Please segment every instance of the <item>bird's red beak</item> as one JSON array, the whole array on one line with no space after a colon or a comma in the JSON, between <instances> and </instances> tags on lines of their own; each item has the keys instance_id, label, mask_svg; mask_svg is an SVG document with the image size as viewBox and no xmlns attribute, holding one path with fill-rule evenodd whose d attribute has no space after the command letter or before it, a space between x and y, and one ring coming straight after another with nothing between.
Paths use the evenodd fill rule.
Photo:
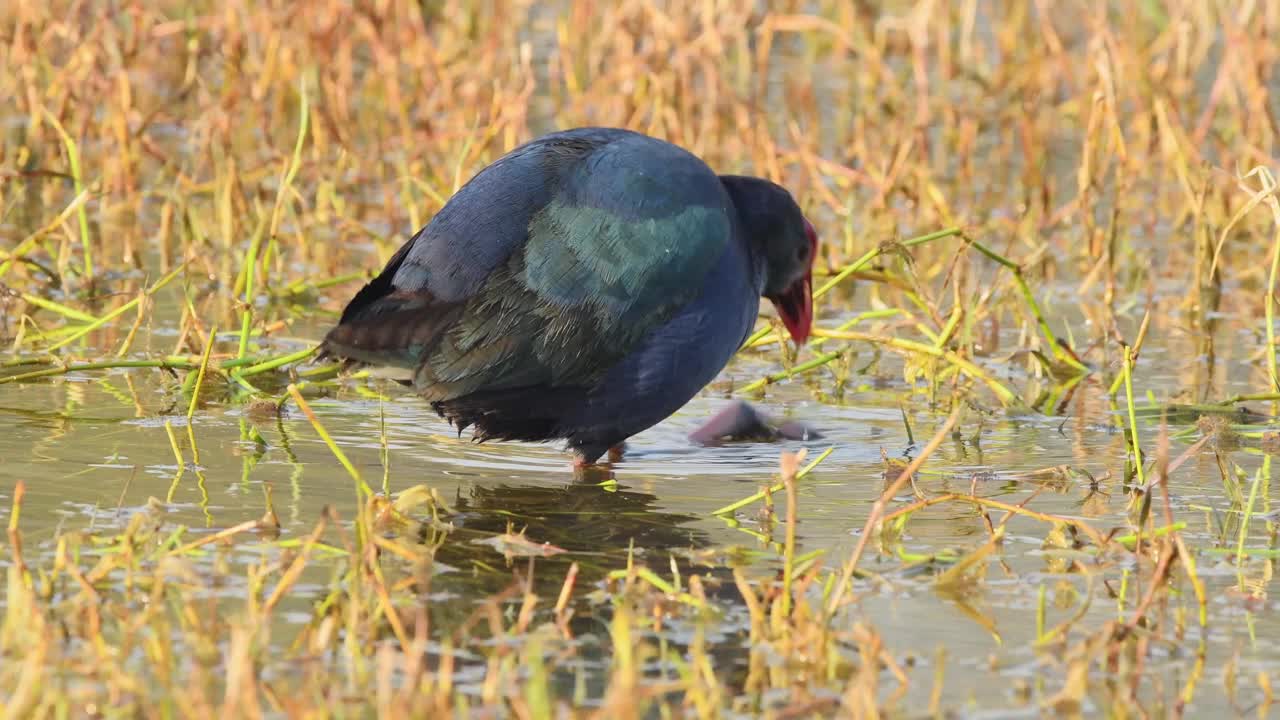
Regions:
<instances>
[{"instance_id":1,"label":"bird's red beak","mask_svg":"<svg viewBox=\"0 0 1280 720\"><path fill-rule=\"evenodd\" d=\"M785 327L797 345L804 345L811 332L813 316L812 277L812 265L817 253L817 235L812 225L806 219L805 224L810 247L809 257L810 265L802 277L798 279L779 295L769 297L776 307Z\"/></svg>"}]
</instances>

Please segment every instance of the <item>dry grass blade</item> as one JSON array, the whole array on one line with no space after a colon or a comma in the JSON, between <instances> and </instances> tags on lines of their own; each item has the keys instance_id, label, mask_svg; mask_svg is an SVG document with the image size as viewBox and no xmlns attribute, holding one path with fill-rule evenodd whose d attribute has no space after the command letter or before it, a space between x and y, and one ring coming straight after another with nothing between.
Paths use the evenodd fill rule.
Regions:
<instances>
[{"instance_id":1,"label":"dry grass blade","mask_svg":"<svg viewBox=\"0 0 1280 720\"><path fill-rule=\"evenodd\" d=\"M948 437L958 421L963 410L963 404L956 403L944 422L921 451L919 455L910 462L886 488L872 506L855 547L849 558L844 562L834 590L825 607L826 614L831 617L840 607L868 541L872 537L874 529L881 520L889 504L896 495L910 483L915 473L929 458Z\"/></svg>"}]
</instances>

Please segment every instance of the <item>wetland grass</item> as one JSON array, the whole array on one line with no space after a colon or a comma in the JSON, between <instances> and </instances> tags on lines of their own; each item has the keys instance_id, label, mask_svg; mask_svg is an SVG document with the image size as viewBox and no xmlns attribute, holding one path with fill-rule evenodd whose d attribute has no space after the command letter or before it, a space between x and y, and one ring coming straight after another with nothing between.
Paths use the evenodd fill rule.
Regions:
<instances>
[{"instance_id":1,"label":"wetland grass","mask_svg":"<svg viewBox=\"0 0 1280 720\"><path fill-rule=\"evenodd\" d=\"M1126 0L1092 3L589 2L275 2L172 0L103 5L57 1L0 8L0 290L0 405L16 429L47 427L30 456L77 455L64 434L93 421L76 399L89 388L107 394L164 450L155 497L112 486L115 513L68 514L36 492L52 479L3 443L8 548L0 636L0 715L7 717L942 717L965 709L1126 717L1272 713L1280 655L1267 634L1280 541L1271 462L1280 428L1274 303L1280 255L1280 201L1273 167L1280 154L1280 4ZM845 442L782 455L777 478L750 477L740 500L663 513L627 472L560 490L481 481L470 496L446 498L389 437L383 381L312 361L314 343L354 289L476 170L533 134L586 123L632 127L682 144L724 171L758 173L792 187L824 239L812 346L796 353L769 317L746 342L729 393L845 410L889 393L907 436L877 471L836 474ZM1071 447L1069 462L1026 471L989 465L982 444L992 426L1054 428ZM979 629L992 659L980 661L892 615L898 604L952 612ZM821 501L839 483L867 486L865 501L840 508L842 535L827 548L808 530L835 513ZM348 489L303 517L298 500L325 467ZM376 431L339 426L335 403L378 402ZM962 541L929 544L942 520L967 528ZM1022 615L990 609L1000 593L1017 598ZM87 484L116 463L77 468ZM225 448L238 479L213 469ZM706 540L711 525L741 544ZM216 444L229 417L236 439Z\"/></svg>"}]
</instances>

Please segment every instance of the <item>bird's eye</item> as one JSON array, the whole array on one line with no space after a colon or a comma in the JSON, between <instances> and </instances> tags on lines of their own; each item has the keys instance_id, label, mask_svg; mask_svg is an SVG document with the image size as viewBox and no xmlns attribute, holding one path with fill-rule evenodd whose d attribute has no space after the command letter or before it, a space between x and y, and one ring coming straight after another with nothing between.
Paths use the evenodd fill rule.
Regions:
<instances>
[{"instance_id":1,"label":"bird's eye","mask_svg":"<svg viewBox=\"0 0 1280 720\"><path fill-rule=\"evenodd\" d=\"M802 261L806 259L808 252L808 248L805 246L800 246L796 251L795 255L797 260Z\"/></svg>"}]
</instances>

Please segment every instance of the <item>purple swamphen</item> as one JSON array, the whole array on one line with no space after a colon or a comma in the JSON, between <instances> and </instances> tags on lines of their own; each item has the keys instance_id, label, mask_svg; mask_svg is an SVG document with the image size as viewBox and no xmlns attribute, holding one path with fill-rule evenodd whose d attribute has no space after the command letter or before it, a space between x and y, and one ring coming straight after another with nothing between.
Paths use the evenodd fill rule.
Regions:
<instances>
[{"instance_id":1,"label":"purple swamphen","mask_svg":"<svg viewBox=\"0 0 1280 720\"><path fill-rule=\"evenodd\" d=\"M397 367L412 371L412 386L460 431L474 426L476 440L567 440L579 464L587 464L678 410L722 370L754 327L761 295L771 300L795 343L806 341L812 324L811 268L817 249L816 233L786 189L760 178L715 174L701 159L673 144L623 129L580 128L549 134L519 147L476 174L353 298L323 342L320 353L354 363Z\"/></svg>"}]
</instances>

